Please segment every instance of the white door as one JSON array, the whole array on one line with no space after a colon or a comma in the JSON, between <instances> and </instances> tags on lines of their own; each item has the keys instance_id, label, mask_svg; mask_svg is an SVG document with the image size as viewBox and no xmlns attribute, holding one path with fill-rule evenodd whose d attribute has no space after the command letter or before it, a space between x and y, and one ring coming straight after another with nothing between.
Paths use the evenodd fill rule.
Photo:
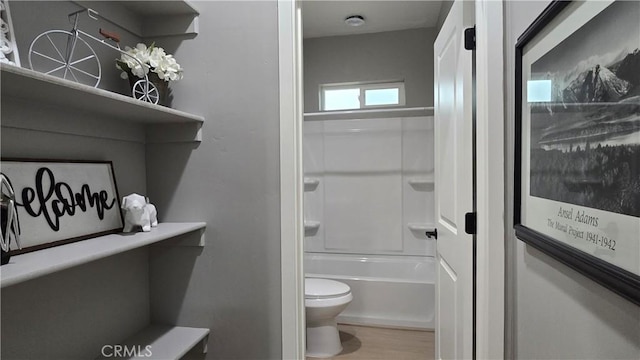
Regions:
<instances>
[{"instance_id":1,"label":"white door","mask_svg":"<svg viewBox=\"0 0 640 360\"><path fill-rule=\"evenodd\" d=\"M473 211L473 154L472 141L473 92L472 51L464 49L464 29L473 26L474 14L473 2L456 0L434 44L435 68L435 182L435 210L437 233L436 347L436 359L469 359L473 357L473 236L465 233L465 214Z\"/></svg>"}]
</instances>

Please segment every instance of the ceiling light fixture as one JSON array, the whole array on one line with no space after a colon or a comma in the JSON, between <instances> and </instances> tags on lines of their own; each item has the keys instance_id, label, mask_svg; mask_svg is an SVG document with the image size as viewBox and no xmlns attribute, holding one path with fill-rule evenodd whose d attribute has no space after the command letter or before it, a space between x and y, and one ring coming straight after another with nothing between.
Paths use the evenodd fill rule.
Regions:
<instances>
[{"instance_id":1,"label":"ceiling light fixture","mask_svg":"<svg viewBox=\"0 0 640 360\"><path fill-rule=\"evenodd\" d=\"M347 25L356 27L365 24L365 20L363 16L359 15L353 15L345 18L345 22Z\"/></svg>"}]
</instances>

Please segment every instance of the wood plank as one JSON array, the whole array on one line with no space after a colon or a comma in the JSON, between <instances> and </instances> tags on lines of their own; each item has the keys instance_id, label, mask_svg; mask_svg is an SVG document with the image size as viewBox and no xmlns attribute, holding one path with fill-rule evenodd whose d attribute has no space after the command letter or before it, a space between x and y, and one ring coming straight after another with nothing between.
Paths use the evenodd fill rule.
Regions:
<instances>
[{"instance_id":1,"label":"wood plank","mask_svg":"<svg viewBox=\"0 0 640 360\"><path fill-rule=\"evenodd\" d=\"M204 341L202 349L203 353L206 352L206 338L211 330L204 328L198 328L160 325L151 325L135 335L119 344L108 345L101 350L102 353L99 359L151 359L176 360L180 359L192 349L196 346Z\"/></svg>"},{"instance_id":2,"label":"wood plank","mask_svg":"<svg viewBox=\"0 0 640 360\"><path fill-rule=\"evenodd\" d=\"M201 230L206 227L206 223L202 222L192 223L161 223L149 232L143 232L123 234L113 234L80 241L64 245L13 256L8 264L2 266L0 273L0 284L2 288L49 274L94 261L113 255L169 239L195 231Z\"/></svg>"},{"instance_id":3,"label":"wood plank","mask_svg":"<svg viewBox=\"0 0 640 360\"><path fill-rule=\"evenodd\" d=\"M72 110L90 111L90 112L109 116L113 121L130 122L148 124L183 123L191 123L202 124L205 119L201 116L195 115L174 109L135 99L134 98L37 72L32 70L9 65L1 64L1 92L4 101L5 96L25 99L35 103L53 104Z\"/></svg>"},{"instance_id":4,"label":"wood plank","mask_svg":"<svg viewBox=\"0 0 640 360\"><path fill-rule=\"evenodd\" d=\"M339 324L338 326L343 347L343 351L338 355L330 359L377 360L375 359L386 360L390 359L397 360L430 360L435 358L435 333L431 331L408 330ZM316 358L307 357L307 360L312 360Z\"/></svg>"}]
</instances>

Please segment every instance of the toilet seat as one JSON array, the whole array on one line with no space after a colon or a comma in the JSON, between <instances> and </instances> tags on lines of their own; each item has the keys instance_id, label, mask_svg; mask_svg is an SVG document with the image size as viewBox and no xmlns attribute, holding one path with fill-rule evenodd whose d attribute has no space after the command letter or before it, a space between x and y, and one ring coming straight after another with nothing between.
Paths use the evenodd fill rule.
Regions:
<instances>
[{"instance_id":1,"label":"toilet seat","mask_svg":"<svg viewBox=\"0 0 640 360\"><path fill-rule=\"evenodd\" d=\"M338 298L350 294L351 290L348 285L334 280L311 278L305 278L305 299L329 299Z\"/></svg>"}]
</instances>

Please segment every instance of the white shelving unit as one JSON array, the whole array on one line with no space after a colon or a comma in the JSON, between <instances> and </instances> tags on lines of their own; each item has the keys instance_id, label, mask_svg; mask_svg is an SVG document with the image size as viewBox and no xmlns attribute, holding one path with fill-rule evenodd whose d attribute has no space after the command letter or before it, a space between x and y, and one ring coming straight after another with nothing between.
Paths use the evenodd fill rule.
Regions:
<instances>
[{"instance_id":1,"label":"white shelving unit","mask_svg":"<svg viewBox=\"0 0 640 360\"><path fill-rule=\"evenodd\" d=\"M427 176L425 177L419 177L409 178L407 181L408 183L414 190L419 191L433 191L435 183L434 180L433 176Z\"/></svg>"},{"instance_id":2,"label":"white shelving unit","mask_svg":"<svg viewBox=\"0 0 640 360\"><path fill-rule=\"evenodd\" d=\"M316 189L320 182L320 180L316 178L306 177L305 176L303 181L304 183L304 191L313 191Z\"/></svg>"},{"instance_id":3,"label":"white shelving unit","mask_svg":"<svg viewBox=\"0 0 640 360\"><path fill-rule=\"evenodd\" d=\"M205 229L207 223L201 222L192 223L161 223L151 231L125 234L113 234L80 241L64 245L36 251L11 257L10 262L2 267L0 273L0 287L4 288L16 284L104 258L109 256L177 237L191 232Z\"/></svg>"},{"instance_id":4,"label":"white shelving unit","mask_svg":"<svg viewBox=\"0 0 640 360\"><path fill-rule=\"evenodd\" d=\"M407 225L410 230L413 231L425 232L428 231L433 231L435 227L433 224L423 223L408 223Z\"/></svg>"},{"instance_id":5,"label":"white shelving unit","mask_svg":"<svg viewBox=\"0 0 640 360\"><path fill-rule=\"evenodd\" d=\"M176 360L180 359L192 349L201 344L203 353L207 352L206 342L210 331L205 328L198 328L158 325L151 325L135 335L119 344L128 349L135 349L138 353L124 359L149 359ZM100 356L98 359L108 359L112 349L108 349L106 353Z\"/></svg>"},{"instance_id":6,"label":"white shelving unit","mask_svg":"<svg viewBox=\"0 0 640 360\"><path fill-rule=\"evenodd\" d=\"M434 180L433 177L421 177L417 178L410 178L408 181L409 184L413 186L425 186L430 184L434 184Z\"/></svg>"},{"instance_id":7,"label":"white shelving unit","mask_svg":"<svg viewBox=\"0 0 640 360\"><path fill-rule=\"evenodd\" d=\"M317 230L320 226L320 222L318 221L305 220L304 223L304 229L306 232L309 231L313 231Z\"/></svg>"}]
</instances>

